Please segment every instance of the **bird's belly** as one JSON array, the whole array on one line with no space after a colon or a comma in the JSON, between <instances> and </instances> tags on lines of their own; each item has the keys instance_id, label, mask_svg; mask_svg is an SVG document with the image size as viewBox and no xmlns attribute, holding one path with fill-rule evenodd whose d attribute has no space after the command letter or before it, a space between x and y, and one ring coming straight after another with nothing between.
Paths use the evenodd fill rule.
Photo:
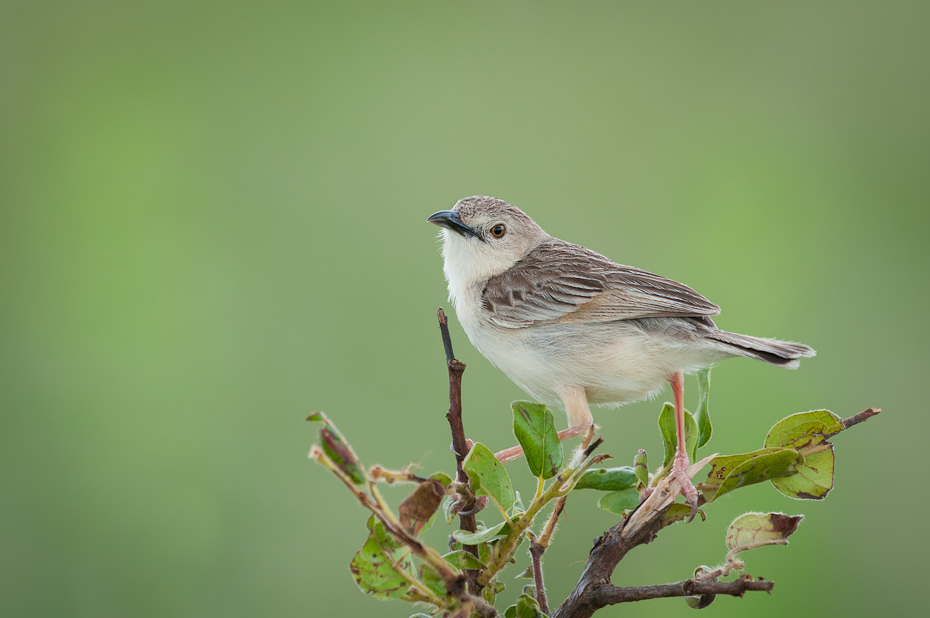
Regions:
<instances>
[{"instance_id":1,"label":"bird's belly","mask_svg":"<svg viewBox=\"0 0 930 618\"><path fill-rule=\"evenodd\" d=\"M507 329L483 324L476 328L465 329L476 348L520 387L536 399L548 404L561 405L559 394L567 385L584 388L589 402L596 404L620 404L644 399L658 394L672 373L681 370L688 372L708 363L699 362L679 340L648 334L631 322L613 322L598 324L551 324L519 329Z\"/></svg>"}]
</instances>

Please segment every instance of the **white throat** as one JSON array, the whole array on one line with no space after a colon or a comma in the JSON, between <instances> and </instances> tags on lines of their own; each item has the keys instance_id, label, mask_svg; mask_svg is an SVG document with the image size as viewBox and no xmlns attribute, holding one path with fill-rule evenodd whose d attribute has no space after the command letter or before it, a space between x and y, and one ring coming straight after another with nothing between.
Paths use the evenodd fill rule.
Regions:
<instances>
[{"instance_id":1,"label":"white throat","mask_svg":"<svg viewBox=\"0 0 930 618\"><path fill-rule=\"evenodd\" d=\"M443 239L443 272L448 283L449 299L456 308L457 313L460 313L460 304L470 293L479 293L488 279L501 274L514 265L515 261L499 254L488 247L486 243L476 238L467 238L444 228L441 232Z\"/></svg>"}]
</instances>

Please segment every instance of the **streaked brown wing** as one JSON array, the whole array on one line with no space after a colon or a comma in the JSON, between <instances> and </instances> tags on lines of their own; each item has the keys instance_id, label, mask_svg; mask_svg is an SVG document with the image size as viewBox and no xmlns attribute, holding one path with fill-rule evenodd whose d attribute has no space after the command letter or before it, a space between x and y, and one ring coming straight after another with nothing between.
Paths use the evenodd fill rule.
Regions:
<instances>
[{"instance_id":1,"label":"streaked brown wing","mask_svg":"<svg viewBox=\"0 0 930 618\"><path fill-rule=\"evenodd\" d=\"M564 322L600 322L651 317L699 317L719 314L719 307L685 285L636 268L620 265L597 253L583 247L551 238L539 246L508 271L488 281L483 292L483 304L492 321L501 326L519 328L539 323Z\"/></svg>"}]
</instances>

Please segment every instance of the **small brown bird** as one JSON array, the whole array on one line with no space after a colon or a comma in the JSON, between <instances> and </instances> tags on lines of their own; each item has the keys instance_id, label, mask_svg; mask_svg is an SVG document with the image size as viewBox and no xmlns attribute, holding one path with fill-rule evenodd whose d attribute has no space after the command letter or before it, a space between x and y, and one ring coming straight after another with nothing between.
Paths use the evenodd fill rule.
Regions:
<instances>
[{"instance_id":1,"label":"small brown bird","mask_svg":"<svg viewBox=\"0 0 930 618\"><path fill-rule=\"evenodd\" d=\"M473 345L522 389L542 403L564 408L570 428L559 433L561 439L582 435L593 422L589 404L623 404L657 395L667 380L673 389L676 415L677 449L671 475L681 483L682 493L695 511L698 495L686 473L689 463L684 444L683 376L732 356L744 356L787 368L797 368L800 358L815 356L815 351L806 345L720 331L710 316L719 314L719 307L687 286L637 268L621 265L587 248L551 237L521 210L499 199L479 195L460 200L452 209L435 213L427 220L442 227L444 268L450 296L459 320ZM505 461L523 453L517 446L497 454Z\"/></svg>"}]
</instances>

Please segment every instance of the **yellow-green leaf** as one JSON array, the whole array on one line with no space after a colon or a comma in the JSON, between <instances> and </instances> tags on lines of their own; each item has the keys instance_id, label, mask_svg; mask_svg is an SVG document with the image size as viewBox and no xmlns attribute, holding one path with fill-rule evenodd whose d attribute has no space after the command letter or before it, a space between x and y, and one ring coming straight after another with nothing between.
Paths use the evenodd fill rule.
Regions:
<instances>
[{"instance_id":1,"label":"yellow-green leaf","mask_svg":"<svg viewBox=\"0 0 930 618\"><path fill-rule=\"evenodd\" d=\"M804 457L804 463L798 466L797 474L772 480L773 486L782 493L796 499L823 499L833 487L835 458L832 445L828 442L827 438L843 430L844 426L840 418L828 410L816 410L792 415L778 422L769 432L764 443L768 447L777 446L797 449Z\"/></svg>"},{"instance_id":2,"label":"yellow-green leaf","mask_svg":"<svg viewBox=\"0 0 930 618\"><path fill-rule=\"evenodd\" d=\"M711 469L707 478L701 485L701 490L706 500L710 502L737 488L788 475L794 474L804 459L796 450L788 448L776 448L772 447L742 454L718 457L710 461Z\"/></svg>"},{"instance_id":3,"label":"yellow-green leaf","mask_svg":"<svg viewBox=\"0 0 930 618\"><path fill-rule=\"evenodd\" d=\"M781 513L767 513L751 512L740 516L731 523L726 536L726 544L732 555L748 549L760 546L774 544L787 544L787 537L794 533L802 520L804 515L791 516Z\"/></svg>"},{"instance_id":4,"label":"yellow-green leaf","mask_svg":"<svg viewBox=\"0 0 930 618\"><path fill-rule=\"evenodd\" d=\"M402 555L399 543L385 531L383 525L372 516L368 521L369 535L363 548L356 555L350 564L350 570L357 585L363 592L382 599L404 599L409 591L409 583L401 573L413 574L413 566L409 557Z\"/></svg>"},{"instance_id":5,"label":"yellow-green leaf","mask_svg":"<svg viewBox=\"0 0 930 618\"><path fill-rule=\"evenodd\" d=\"M773 486L780 492L792 498L806 500L819 500L824 498L833 488L835 457L832 444L825 444L825 449L809 455L804 458L803 464L799 465L796 474L782 478L771 479Z\"/></svg>"}]
</instances>

